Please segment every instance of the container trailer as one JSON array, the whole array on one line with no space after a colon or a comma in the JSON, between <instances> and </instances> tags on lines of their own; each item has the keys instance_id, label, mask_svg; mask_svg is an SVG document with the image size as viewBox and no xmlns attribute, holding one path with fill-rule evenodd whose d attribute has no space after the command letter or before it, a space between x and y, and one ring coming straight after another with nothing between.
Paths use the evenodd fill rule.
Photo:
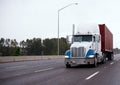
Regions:
<instances>
[{"instance_id":1,"label":"container trailer","mask_svg":"<svg viewBox=\"0 0 120 85\"><path fill-rule=\"evenodd\" d=\"M85 29L85 27L80 28L81 30L75 34L73 35L72 36L73 43L71 44L70 49L65 52L65 64L67 68L68 68L72 66L83 65L83 64L94 65L92 66L96 67L98 63L105 63L107 58L107 60L113 60L114 56L113 55L113 35L110 31L105 24L99 24L95 26L89 28L89 27L88 25Z\"/></svg>"}]
</instances>

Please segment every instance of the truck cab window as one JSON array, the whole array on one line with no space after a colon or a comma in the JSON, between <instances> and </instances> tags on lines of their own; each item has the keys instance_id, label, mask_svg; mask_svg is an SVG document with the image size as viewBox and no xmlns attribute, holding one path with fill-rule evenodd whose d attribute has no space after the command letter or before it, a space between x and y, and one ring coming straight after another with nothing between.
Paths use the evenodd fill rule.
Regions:
<instances>
[{"instance_id":1,"label":"truck cab window","mask_svg":"<svg viewBox=\"0 0 120 85\"><path fill-rule=\"evenodd\" d=\"M92 40L92 35L74 35L73 38L74 38L74 42L91 42Z\"/></svg>"}]
</instances>

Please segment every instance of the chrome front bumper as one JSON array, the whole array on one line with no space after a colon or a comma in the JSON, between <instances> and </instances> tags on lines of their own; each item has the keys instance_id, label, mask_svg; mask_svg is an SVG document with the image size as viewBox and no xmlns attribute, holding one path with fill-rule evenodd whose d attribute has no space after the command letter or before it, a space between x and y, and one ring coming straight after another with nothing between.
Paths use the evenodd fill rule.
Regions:
<instances>
[{"instance_id":1,"label":"chrome front bumper","mask_svg":"<svg viewBox=\"0 0 120 85\"><path fill-rule=\"evenodd\" d=\"M94 63L94 58L65 58L65 64L68 64L73 66L80 65L95 64Z\"/></svg>"}]
</instances>

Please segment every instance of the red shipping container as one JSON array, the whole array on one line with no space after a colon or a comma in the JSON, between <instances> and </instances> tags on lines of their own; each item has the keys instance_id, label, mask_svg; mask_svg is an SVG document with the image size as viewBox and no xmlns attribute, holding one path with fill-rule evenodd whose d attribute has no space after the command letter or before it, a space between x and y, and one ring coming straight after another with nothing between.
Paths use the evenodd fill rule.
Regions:
<instances>
[{"instance_id":1,"label":"red shipping container","mask_svg":"<svg viewBox=\"0 0 120 85\"><path fill-rule=\"evenodd\" d=\"M99 24L99 28L101 36L101 51L104 52L113 52L113 35L110 31L105 24Z\"/></svg>"}]
</instances>

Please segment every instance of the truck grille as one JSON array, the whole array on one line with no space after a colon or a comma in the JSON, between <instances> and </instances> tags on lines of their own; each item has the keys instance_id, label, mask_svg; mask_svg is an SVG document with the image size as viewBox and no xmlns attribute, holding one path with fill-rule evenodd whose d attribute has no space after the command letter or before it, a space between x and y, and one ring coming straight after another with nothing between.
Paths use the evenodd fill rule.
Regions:
<instances>
[{"instance_id":1,"label":"truck grille","mask_svg":"<svg viewBox=\"0 0 120 85\"><path fill-rule=\"evenodd\" d=\"M71 49L72 57L84 57L85 55L85 48L84 47L80 47L78 48L74 47L72 48Z\"/></svg>"}]
</instances>

